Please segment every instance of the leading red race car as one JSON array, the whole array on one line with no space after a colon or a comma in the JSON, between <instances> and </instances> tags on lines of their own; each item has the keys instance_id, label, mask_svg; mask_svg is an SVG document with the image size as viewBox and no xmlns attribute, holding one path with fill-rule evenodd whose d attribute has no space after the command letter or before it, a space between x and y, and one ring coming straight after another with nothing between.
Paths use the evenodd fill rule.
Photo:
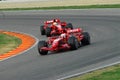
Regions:
<instances>
[{"instance_id":1,"label":"leading red race car","mask_svg":"<svg viewBox=\"0 0 120 80\"><path fill-rule=\"evenodd\" d=\"M54 19L52 20L46 21L45 20L44 25L40 26L41 35L47 35L45 36L50 37L52 35L59 35L64 32L65 29L73 29L72 23L61 22L60 19Z\"/></svg>"},{"instance_id":2,"label":"leading red race car","mask_svg":"<svg viewBox=\"0 0 120 80\"><path fill-rule=\"evenodd\" d=\"M74 50L78 49L81 45L89 45L90 43L90 36L88 32L83 32L81 28L76 28L78 29L67 30L67 32L66 33L62 33L60 36L56 36L48 37L48 41L44 41L43 39L43 41L39 41L38 46L38 50L39 54L43 55L47 55L48 53L48 51L57 52L55 51L68 50Z\"/></svg>"}]
</instances>

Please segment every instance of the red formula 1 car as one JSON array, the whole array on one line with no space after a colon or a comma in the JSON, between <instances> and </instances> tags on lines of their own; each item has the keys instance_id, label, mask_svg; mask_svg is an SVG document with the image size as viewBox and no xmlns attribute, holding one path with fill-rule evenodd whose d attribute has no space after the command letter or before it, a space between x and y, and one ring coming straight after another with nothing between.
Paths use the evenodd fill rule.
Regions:
<instances>
[{"instance_id":1,"label":"red formula 1 car","mask_svg":"<svg viewBox=\"0 0 120 80\"><path fill-rule=\"evenodd\" d=\"M41 35L47 35L45 36L50 37L52 35L59 35L65 31L63 30L70 28L68 29L73 29L73 27L71 23L68 23L68 24L65 22L61 22L60 19L54 19L52 20L46 21L45 20L44 25L40 26Z\"/></svg>"},{"instance_id":2,"label":"red formula 1 car","mask_svg":"<svg viewBox=\"0 0 120 80\"><path fill-rule=\"evenodd\" d=\"M47 55L48 53L48 51L50 51L54 52L64 50L64 51L67 50L74 50L78 49L81 45L89 45L90 43L90 37L88 32L83 32L81 28L76 28L78 29L67 30L67 33L63 33L59 36L48 37L48 41L44 41L43 39L43 41L39 41L38 46L38 50L39 54L43 55Z\"/></svg>"}]
</instances>

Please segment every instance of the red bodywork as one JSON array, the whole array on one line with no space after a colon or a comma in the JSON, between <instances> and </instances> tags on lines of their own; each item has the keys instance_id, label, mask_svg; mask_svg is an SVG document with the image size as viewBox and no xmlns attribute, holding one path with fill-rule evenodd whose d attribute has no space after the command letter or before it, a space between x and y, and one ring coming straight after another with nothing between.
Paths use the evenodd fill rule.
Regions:
<instances>
[{"instance_id":1,"label":"red bodywork","mask_svg":"<svg viewBox=\"0 0 120 80\"><path fill-rule=\"evenodd\" d=\"M57 51L64 50L68 50L72 47L67 43L69 38L69 37L73 35L77 38L78 42L79 42L83 39L82 30L81 28L76 28L78 29L74 29L70 30L68 29L65 34L68 36L64 39L62 39L62 38L58 36L48 37L48 39L47 43L49 47L42 47L41 50L46 51Z\"/></svg>"},{"instance_id":2,"label":"red bodywork","mask_svg":"<svg viewBox=\"0 0 120 80\"><path fill-rule=\"evenodd\" d=\"M58 33L58 35L64 32L64 30L66 27L67 23L65 22L61 22L60 19L56 19L52 20L46 21L44 23L44 29L45 31L47 27L50 27L51 29L51 33L49 34L53 35L53 34L57 35ZM56 26L52 24L55 22L58 24Z\"/></svg>"}]
</instances>

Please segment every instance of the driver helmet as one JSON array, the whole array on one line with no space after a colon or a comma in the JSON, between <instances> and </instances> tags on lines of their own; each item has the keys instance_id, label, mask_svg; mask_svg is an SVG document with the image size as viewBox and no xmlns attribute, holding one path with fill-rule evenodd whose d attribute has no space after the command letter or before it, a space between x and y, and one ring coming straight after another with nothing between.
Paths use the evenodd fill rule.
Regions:
<instances>
[{"instance_id":1,"label":"driver helmet","mask_svg":"<svg viewBox=\"0 0 120 80\"><path fill-rule=\"evenodd\" d=\"M60 38L64 39L68 36L64 33L60 35Z\"/></svg>"},{"instance_id":2,"label":"driver helmet","mask_svg":"<svg viewBox=\"0 0 120 80\"><path fill-rule=\"evenodd\" d=\"M53 25L56 26L57 26L57 22L53 22Z\"/></svg>"}]
</instances>

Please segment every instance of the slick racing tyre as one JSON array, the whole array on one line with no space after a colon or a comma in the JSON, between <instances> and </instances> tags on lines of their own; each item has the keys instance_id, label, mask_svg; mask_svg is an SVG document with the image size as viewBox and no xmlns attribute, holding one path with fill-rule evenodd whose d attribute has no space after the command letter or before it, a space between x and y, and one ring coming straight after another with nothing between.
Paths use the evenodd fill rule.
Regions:
<instances>
[{"instance_id":1,"label":"slick racing tyre","mask_svg":"<svg viewBox=\"0 0 120 80\"><path fill-rule=\"evenodd\" d=\"M48 47L47 43L44 41L39 41L38 46L38 51L40 55L47 55L48 53L48 51L44 51L40 49L43 47Z\"/></svg>"},{"instance_id":2,"label":"slick racing tyre","mask_svg":"<svg viewBox=\"0 0 120 80\"><path fill-rule=\"evenodd\" d=\"M49 27L47 27L45 33L46 31L46 36L49 37L51 36L51 28Z\"/></svg>"},{"instance_id":3,"label":"slick racing tyre","mask_svg":"<svg viewBox=\"0 0 120 80\"><path fill-rule=\"evenodd\" d=\"M90 43L90 36L88 32L84 32L82 33L83 35L83 40L82 38L81 43L84 47L84 45L89 45Z\"/></svg>"},{"instance_id":4,"label":"slick racing tyre","mask_svg":"<svg viewBox=\"0 0 120 80\"><path fill-rule=\"evenodd\" d=\"M41 35L45 35L45 31L44 26L43 24L41 27L40 25L40 29Z\"/></svg>"},{"instance_id":5,"label":"slick racing tyre","mask_svg":"<svg viewBox=\"0 0 120 80\"><path fill-rule=\"evenodd\" d=\"M75 50L79 48L79 43L76 37L72 36L73 37L69 37L68 42L68 43L71 47L71 50Z\"/></svg>"},{"instance_id":6,"label":"slick racing tyre","mask_svg":"<svg viewBox=\"0 0 120 80\"><path fill-rule=\"evenodd\" d=\"M72 23L68 23L66 27L72 29L73 29L73 27Z\"/></svg>"}]
</instances>

